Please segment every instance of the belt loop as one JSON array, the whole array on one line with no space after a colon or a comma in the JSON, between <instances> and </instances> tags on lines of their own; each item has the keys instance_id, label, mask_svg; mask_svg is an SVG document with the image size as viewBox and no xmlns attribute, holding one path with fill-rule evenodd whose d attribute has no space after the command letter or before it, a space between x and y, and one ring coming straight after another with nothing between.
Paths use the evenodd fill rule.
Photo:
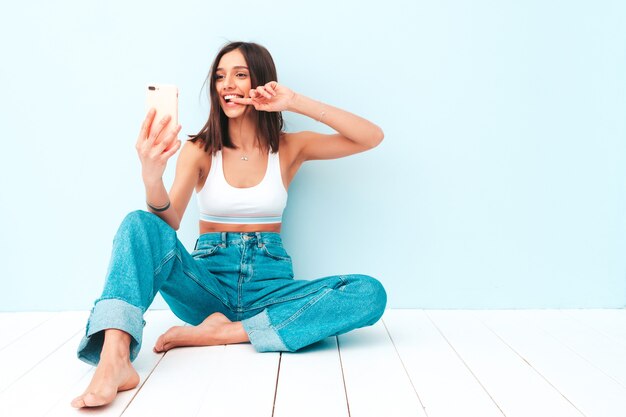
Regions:
<instances>
[{"instance_id":1,"label":"belt loop","mask_svg":"<svg viewBox=\"0 0 626 417\"><path fill-rule=\"evenodd\" d=\"M259 232L255 232L255 233L257 240L257 244L258 248L262 248L263 246L263 244L261 238L261 233Z\"/></svg>"},{"instance_id":2,"label":"belt loop","mask_svg":"<svg viewBox=\"0 0 626 417\"><path fill-rule=\"evenodd\" d=\"M194 247L194 251L197 250L199 239L200 238L198 238L195 243Z\"/></svg>"},{"instance_id":3,"label":"belt loop","mask_svg":"<svg viewBox=\"0 0 626 417\"><path fill-rule=\"evenodd\" d=\"M221 245L222 247L226 247L227 245L227 232L221 232L221 239L222 241Z\"/></svg>"}]
</instances>

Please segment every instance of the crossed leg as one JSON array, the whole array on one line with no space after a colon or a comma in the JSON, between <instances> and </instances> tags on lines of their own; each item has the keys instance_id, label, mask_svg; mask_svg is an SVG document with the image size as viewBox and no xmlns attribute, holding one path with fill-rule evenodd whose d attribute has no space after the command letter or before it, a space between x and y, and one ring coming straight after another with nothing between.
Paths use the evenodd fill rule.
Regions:
<instances>
[{"instance_id":1,"label":"crossed leg","mask_svg":"<svg viewBox=\"0 0 626 417\"><path fill-rule=\"evenodd\" d=\"M165 352L175 347L192 346L205 346L225 344L243 343L249 341L248 335L245 331L241 322L233 322L227 318L224 314L217 312L208 316L203 322L196 326L176 326L171 328L165 333L159 337L154 347L155 352Z\"/></svg>"}]
</instances>

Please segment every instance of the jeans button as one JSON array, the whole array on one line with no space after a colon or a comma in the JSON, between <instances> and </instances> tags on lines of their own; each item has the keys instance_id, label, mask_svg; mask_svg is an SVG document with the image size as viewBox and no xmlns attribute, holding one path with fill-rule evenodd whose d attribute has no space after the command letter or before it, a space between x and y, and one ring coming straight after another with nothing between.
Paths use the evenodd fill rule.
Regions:
<instances>
[{"instance_id":1,"label":"jeans button","mask_svg":"<svg viewBox=\"0 0 626 417\"><path fill-rule=\"evenodd\" d=\"M250 239L250 236L248 235L243 235L243 239L246 241Z\"/></svg>"}]
</instances>

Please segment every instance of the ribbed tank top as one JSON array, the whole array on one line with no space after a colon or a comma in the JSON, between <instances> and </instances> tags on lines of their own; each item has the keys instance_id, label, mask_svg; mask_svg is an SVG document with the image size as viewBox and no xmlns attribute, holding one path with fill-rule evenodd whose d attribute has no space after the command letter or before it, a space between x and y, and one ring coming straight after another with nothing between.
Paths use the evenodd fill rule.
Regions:
<instances>
[{"instance_id":1,"label":"ribbed tank top","mask_svg":"<svg viewBox=\"0 0 626 417\"><path fill-rule=\"evenodd\" d=\"M239 188L231 186L225 179L223 167L222 152L218 150L212 157L211 167L203 188L197 193L197 197L200 219L204 221L231 224L258 224L281 223L283 211L286 206L288 195L283 183L278 152L274 153L269 152L266 172L261 182L253 187Z\"/></svg>"}]
</instances>

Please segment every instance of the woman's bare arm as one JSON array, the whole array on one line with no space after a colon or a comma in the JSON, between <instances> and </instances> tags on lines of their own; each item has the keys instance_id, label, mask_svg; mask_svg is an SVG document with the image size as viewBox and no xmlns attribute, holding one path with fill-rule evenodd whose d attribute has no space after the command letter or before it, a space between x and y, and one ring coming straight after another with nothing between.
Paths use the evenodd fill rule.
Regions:
<instances>
[{"instance_id":1,"label":"woman's bare arm","mask_svg":"<svg viewBox=\"0 0 626 417\"><path fill-rule=\"evenodd\" d=\"M153 126L155 112L152 108L146 116L136 143L136 147L142 166L142 178L145 186L148 209L161 218L177 231L200 174L200 163L203 152L198 146L190 142L186 143L178 159L175 178L169 194L166 190L162 178L168 160L181 147L181 142L176 138L181 128L179 125L173 128L167 128L170 119L168 115Z\"/></svg>"},{"instance_id":2,"label":"woman's bare arm","mask_svg":"<svg viewBox=\"0 0 626 417\"><path fill-rule=\"evenodd\" d=\"M182 219L198 181L201 173L201 161L206 152L199 146L191 142L186 142L183 146L177 161L175 177L171 188L168 194L161 178L153 184L145 184L147 201L152 205L159 207L157 204L166 204L169 200L170 206L167 210L160 212L156 212L149 210L160 217L174 229L178 231Z\"/></svg>"},{"instance_id":3,"label":"woman's bare arm","mask_svg":"<svg viewBox=\"0 0 626 417\"><path fill-rule=\"evenodd\" d=\"M300 132L291 136L298 144L298 160L302 161L318 159L333 159L347 156L370 149L376 146L383 140L384 134L381 128L369 121L352 113L298 94L281 84L272 81L264 85L250 90L250 97L232 99L236 103L252 105L259 111L292 111L310 117L327 125L338 133L331 135L308 131Z\"/></svg>"},{"instance_id":4,"label":"woman's bare arm","mask_svg":"<svg viewBox=\"0 0 626 417\"><path fill-rule=\"evenodd\" d=\"M296 94L292 103L287 110L299 113L324 123L336 131L336 134L325 134L309 131L300 132L296 134L297 140L301 144L299 158L303 160L333 159L344 157L371 149L380 144L384 136L382 129L373 123L357 115L330 105L316 101L304 96Z\"/></svg>"}]
</instances>

